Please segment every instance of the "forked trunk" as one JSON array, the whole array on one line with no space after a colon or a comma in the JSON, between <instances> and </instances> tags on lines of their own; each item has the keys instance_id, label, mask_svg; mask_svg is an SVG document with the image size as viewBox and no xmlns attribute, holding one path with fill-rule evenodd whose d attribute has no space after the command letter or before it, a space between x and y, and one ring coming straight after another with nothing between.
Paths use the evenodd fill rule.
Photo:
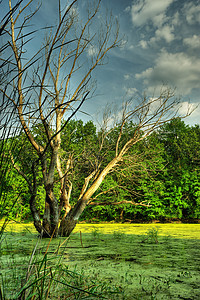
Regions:
<instances>
[{"instance_id":1,"label":"forked trunk","mask_svg":"<svg viewBox=\"0 0 200 300\"><path fill-rule=\"evenodd\" d=\"M35 226L38 232L42 233L43 237L57 237L59 233L59 235L64 237L68 237L74 229L81 215L88 203L93 194L95 193L101 184L105 177L116 164L122 159L120 155L114 158L102 171L96 179L88 189L87 188L91 175L87 179L84 187L81 192L80 197L78 201L74 207L70 209L69 199L71 192L71 188L69 193L62 193L60 201L60 207L56 198L53 191L53 184L47 184L45 187L46 192L45 211L43 217L43 223L42 230L38 223L34 221ZM65 213L60 223L60 214L63 207L65 209Z\"/></svg>"},{"instance_id":2,"label":"forked trunk","mask_svg":"<svg viewBox=\"0 0 200 300\"><path fill-rule=\"evenodd\" d=\"M121 160L121 156L119 155L119 156L114 158L104 169L93 183L82 196L74 207L61 222L60 225L59 234L62 236L68 237L71 233L75 227L78 221L80 216L84 210L93 194L95 193L101 184L105 177L116 164Z\"/></svg>"}]
</instances>

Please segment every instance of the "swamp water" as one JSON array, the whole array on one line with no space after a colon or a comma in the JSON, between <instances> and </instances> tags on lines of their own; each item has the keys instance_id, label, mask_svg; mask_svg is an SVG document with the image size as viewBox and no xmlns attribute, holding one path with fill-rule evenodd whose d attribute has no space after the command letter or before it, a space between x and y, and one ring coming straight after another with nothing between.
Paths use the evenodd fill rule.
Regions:
<instances>
[{"instance_id":1,"label":"swamp water","mask_svg":"<svg viewBox=\"0 0 200 300\"><path fill-rule=\"evenodd\" d=\"M90 279L91 283L99 280L113 287L118 287L119 294L110 296L106 299L200 299L200 225L198 224L124 224L79 224L69 239L61 238L54 240L48 245L50 239L39 240L36 252L39 257L43 257L48 246L48 257L50 264L59 260L62 265L68 266L69 270L75 270ZM23 272L27 267L33 250L38 240L37 235L31 225L18 225L10 224L6 229L7 231L1 239L0 258L0 265L1 271L5 279L7 274L7 282L4 280L4 285L8 285L15 278L19 278L19 286ZM80 299L71 297L66 299ZM87 299L96 299L94 297Z\"/></svg>"}]
</instances>

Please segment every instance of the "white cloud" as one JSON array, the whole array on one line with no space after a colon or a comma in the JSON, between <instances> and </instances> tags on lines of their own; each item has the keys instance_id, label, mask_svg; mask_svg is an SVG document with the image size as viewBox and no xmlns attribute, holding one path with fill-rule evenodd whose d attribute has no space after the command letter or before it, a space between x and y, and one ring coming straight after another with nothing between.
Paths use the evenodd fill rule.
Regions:
<instances>
[{"instance_id":1,"label":"white cloud","mask_svg":"<svg viewBox=\"0 0 200 300\"><path fill-rule=\"evenodd\" d=\"M124 49L127 44L127 40L123 39L122 39L120 43L120 49Z\"/></svg>"},{"instance_id":2,"label":"white cloud","mask_svg":"<svg viewBox=\"0 0 200 300\"><path fill-rule=\"evenodd\" d=\"M195 49L196 48L200 48L200 36L194 35L191 37L185 38L183 41L183 43L191 48Z\"/></svg>"},{"instance_id":3,"label":"white cloud","mask_svg":"<svg viewBox=\"0 0 200 300\"><path fill-rule=\"evenodd\" d=\"M163 40L169 44L170 43L175 39L175 36L173 32L174 30L173 26L166 25L160 28L155 31L155 35L147 41L148 40L142 40L139 42L139 46L143 48L141 49L146 49L150 46L155 45L159 42Z\"/></svg>"},{"instance_id":4,"label":"white cloud","mask_svg":"<svg viewBox=\"0 0 200 300\"><path fill-rule=\"evenodd\" d=\"M137 95L138 91L136 88L130 88L124 87L125 93L126 91L126 96L128 97L132 97L136 95Z\"/></svg>"},{"instance_id":5,"label":"white cloud","mask_svg":"<svg viewBox=\"0 0 200 300\"><path fill-rule=\"evenodd\" d=\"M196 5L192 2L191 2L184 4L184 9L186 17L187 22L191 25L196 23L196 22L200 23L200 4Z\"/></svg>"},{"instance_id":6,"label":"white cloud","mask_svg":"<svg viewBox=\"0 0 200 300\"><path fill-rule=\"evenodd\" d=\"M139 43L140 46L144 49L146 49L148 46L148 42L144 40L141 40Z\"/></svg>"},{"instance_id":7,"label":"white cloud","mask_svg":"<svg viewBox=\"0 0 200 300\"><path fill-rule=\"evenodd\" d=\"M190 103L187 101L183 101L185 102L182 102L179 108L179 114L182 116L184 116L188 114L188 113L192 113L190 114L194 116L192 117L199 115L200 111L200 107L199 106L198 108L196 103Z\"/></svg>"},{"instance_id":8,"label":"white cloud","mask_svg":"<svg viewBox=\"0 0 200 300\"><path fill-rule=\"evenodd\" d=\"M98 48L92 45L90 45L87 51L89 57L90 56L96 56L94 55L98 54Z\"/></svg>"},{"instance_id":9,"label":"white cloud","mask_svg":"<svg viewBox=\"0 0 200 300\"><path fill-rule=\"evenodd\" d=\"M175 26L181 25L180 24L179 12L173 12L170 16L168 10L170 6L174 0L165 0L167 1L161 0L138 0L138 2L133 4L131 10L132 21L133 25L140 26L146 25L145 30L145 35L140 39L139 45L142 49L146 49L150 46L157 46L157 43L162 42L170 43L175 40L176 36L175 35ZM149 32L152 36L145 39L148 34Z\"/></svg>"},{"instance_id":10,"label":"white cloud","mask_svg":"<svg viewBox=\"0 0 200 300\"><path fill-rule=\"evenodd\" d=\"M136 74L136 79L142 79L145 85L148 86L148 90L152 92L154 91L156 87L161 87L163 84L166 85L177 88L178 92L182 94L189 94L193 88L199 88L200 68L200 59L188 55L182 52L178 53L169 53L165 51L162 51L158 58L157 58L155 62L155 66L147 69L141 73Z\"/></svg>"},{"instance_id":11,"label":"white cloud","mask_svg":"<svg viewBox=\"0 0 200 300\"><path fill-rule=\"evenodd\" d=\"M131 11L131 7L129 6L127 6L124 11L127 13Z\"/></svg>"},{"instance_id":12,"label":"white cloud","mask_svg":"<svg viewBox=\"0 0 200 300\"><path fill-rule=\"evenodd\" d=\"M158 97L149 98L149 102L148 100L149 106L149 114L153 114L159 111L159 108L161 108L162 101L162 97L160 100L159 98L159 94Z\"/></svg>"},{"instance_id":13,"label":"white cloud","mask_svg":"<svg viewBox=\"0 0 200 300\"><path fill-rule=\"evenodd\" d=\"M168 43L169 43L174 40L173 27L168 26L170 25L166 25L161 28L156 30L155 35L157 39L163 39Z\"/></svg>"},{"instance_id":14,"label":"white cloud","mask_svg":"<svg viewBox=\"0 0 200 300\"><path fill-rule=\"evenodd\" d=\"M159 0L139 0L135 5L135 2L132 6L131 11L132 21L134 25L138 26L142 26L146 24L146 23L150 21L156 26L160 26L164 23L166 19L166 15L165 13L170 4L174 1L172 0L167 0L163 1Z\"/></svg>"},{"instance_id":15,"label":"white cloud","mask_svg":"<svg viewBox=\"0 0 200 300\"><path fill-rule=\"evenodd\" d=\"M131 76L129 75L131 74L125 74L124 77L125 80L129 80Z\"/></svg>"},{"instance_id":16,"label":"white cloud","mask_svg":"<svg viewBox=\"0 0 200 300\"><path fill-rule=\"evenodd\" d=\"M128 48L130 50L132 50L136 47L134 45L130 45Z\"/></svg>"},{"instance_id":17,"label":"white cloud","mask_svg":"<svg viewBox=\"0 0 200 300\"><path fill-rule=\"evenodd\" d=\"M171 24L175 26L180 25L180 16L179 12L176 12L173 16L172 21L171 19Z\"/></svg>"}]
</instances>

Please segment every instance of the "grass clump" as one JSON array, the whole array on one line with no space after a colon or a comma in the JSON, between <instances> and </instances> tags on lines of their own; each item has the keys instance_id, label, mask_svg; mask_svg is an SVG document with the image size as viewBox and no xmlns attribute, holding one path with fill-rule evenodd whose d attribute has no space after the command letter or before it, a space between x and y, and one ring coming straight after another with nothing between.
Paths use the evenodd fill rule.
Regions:
<instances>
[{"instance_id":1,"label":"grass clump","mask_svg":"<svg viewBox=\"0 0 200 300\"><path fill-rule=\"evenodd\" d=\"M159 227L155 227L157 228L149 228L146 233L146 237L147 236L142 242L145 242L146 241L153 244L158 244L158 238L160 230Z\"/></svg>"},{"instance_id":2,"label":"grass clump","mask_svg":"<svg viewBox=\"0 0 200 300\"><path fill-rule=\"evenodd\" d=\"M118 231L114 231L113 234L113 238L116 240L121 240L125 238L125 234L122 232Z\"/></svg>"},{"instance_id":3,"label":"grass clump","mask_svg":"<svg viewBox=\"0 0 200 300\"><path fill-rule=\"evenodd\" d=\"M100 235L100 232L98 228L94 227L91 233L92 233L92 237L95 239L99 239Z\"/></svg>"},{"instance_id":4,"label":"grass clump","mask_svg":"<svg viewBox=\"0 0 200 300\"><path fill-rule=\"evenodd\" d=\"M106 299L106 295L112 294L113 290L109 290L108 286L97 281L91 280L83 274L78 273L76 270L72 271L65 265L60 264L53 266L51 259L48 263L48 257L46 254L44 258L40 263L38 267L34 266L34 268L31 272L25 283L17 294L12 299L94 299L98 298L102 299Z\"/></svg>"},{"instance_id":5,"label":"grass clump","mask_svg":"<svg viewBox=\"0 0 200 300\"><path fill-rule=\"evenodd\" d=\"M55 247L55 241L49 241L48 245L46 245L47 240L38 239L35 247L33 248L32 253L27 248L28 244L26 244L27 239L30 239L30 235L26 234L22 236L19 234L6 234L1 246L0 259L1 274L0 272L0 300L14 299L18 300L37 299L94 299L112 299L115 295L120 293L120 289L96 278L91 278L85 275L83 271L77 270L76 266L70 269L67 263L68 261L67 246L68 238ZM28 251L30 255L26 255ZM21 242L21 248L19 243L19 242Z\"/></svg>"}]
</instances>

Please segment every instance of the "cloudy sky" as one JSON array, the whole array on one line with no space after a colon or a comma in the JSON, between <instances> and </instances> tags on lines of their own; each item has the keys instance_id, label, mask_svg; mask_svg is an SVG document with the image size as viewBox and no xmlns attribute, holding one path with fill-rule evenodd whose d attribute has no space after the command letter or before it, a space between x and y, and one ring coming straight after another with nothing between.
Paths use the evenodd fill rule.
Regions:
<instances>
[{"instance_id":1,"label":"cloudy sky","mask_svg":"<svg viewBox=\"0 0 200 300\"><path fill-rule=\"evenodd\" d=\"M112 50L109 57L109 63L104 66L96 73L98 85L97 92L102 94L96 98L95 108L104 106L107 102L112 103L119 103L126 97L141 95L145 92L150 96L157 93L158 94L164 85L175 88L177 97L181 96L183 103L182 112L187 109L187 103L191 103L195 107L200 101L200 0L123 0L103 0L102 5L112 10L114 16L118 18L120 26L120 34L123 40L123 44L121 48ZM192 116L185 120L189 124L200 124L200 107L195 110Z\"/></svg>"},{"instance_id":2,"label":"cloudy sky","mask_svg":"<svg viewBox=\"0 0 200 300\"><path fill-rule=\"evenodd\" d=\"M145 93L150 96L158 95L164 86L175 88L177 97L181 97L181 101L183 102L182 113L186 111L189 102L194 108L200 101L200 0L102 0L100 15L104 19L105 10L112 11L113 17L117 17L120 25L120 36L122 40L121 47L111 50L109 54L107 63L96 70L95 75L97 82L96 97L90 100L84 105L83 110L90 114L94 120L96 115L105 108L107 104L112 105L120 105L124 100L131 97L136 98L140 97ZM45 25L51 24L57 17L58 5L56 0L43 0L41 8L37 15L37 23ZM193 115L184 120L189 124L200 124L200 107L195 110ZM81 14L87 2L86 0L80 0L78 9ZM83 114L79 114L78 117L86 118ZM87 56L92 55L92 51L88 51ZM62 0L65 4L69 0Z\"/></svg>"}]
</instances>

